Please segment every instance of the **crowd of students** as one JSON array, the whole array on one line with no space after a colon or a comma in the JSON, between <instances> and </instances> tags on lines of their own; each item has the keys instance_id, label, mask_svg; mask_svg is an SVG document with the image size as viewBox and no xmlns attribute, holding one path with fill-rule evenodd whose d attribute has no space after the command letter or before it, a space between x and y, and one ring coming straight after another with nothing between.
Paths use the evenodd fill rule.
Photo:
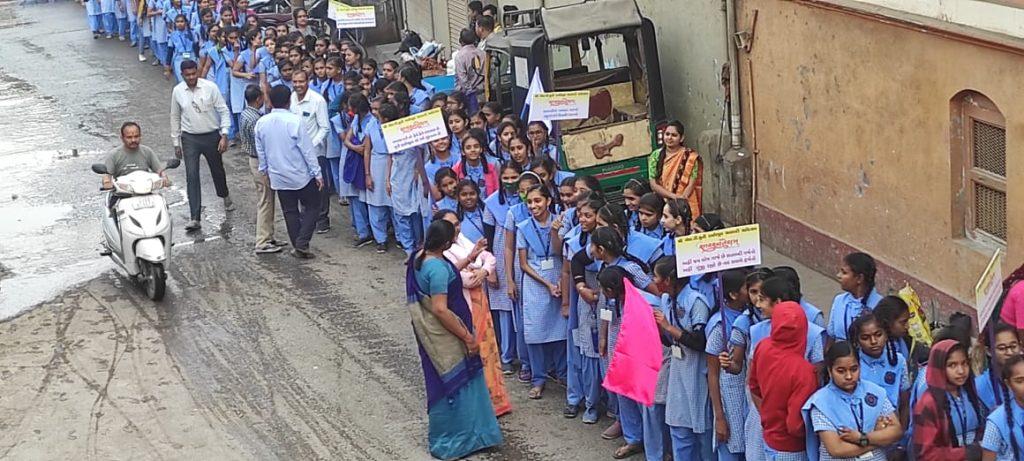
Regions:
<instances>
[{"instance_id":1,"label":"crowd of students","mask_svg":"<svg viewBox=\"0 0 1024 461\"><path fill-rule=\"evenodd\" d=\"M126 39L180 80L179 62L197 59L201 76L216 83L233 114L231 138L238 132L238 115L248 108L255 111L270 87L291 84L294 72L327 102L330 124L327 138L325 180L349 210L355 248L375 243L378 254L388 251L390 232L410 257L408 291L425 309L413 318L427 380L432 454L449 459L501 442L494 418L512 411L506 379L521 382L529 399L541 399L555 382L565 389L563 415L593 425L605 417L611 421L602 438L625 440L611 455L621 459L643 452L648 460L745 460L1024 459L1024 359L1020 354L1019 326L996 323L980 341L989 358L976 377L970 362L971 336L962 328L941 328L931 346L912 341L908 330L909 308L901 298L877 292L875 259L864 253L850 253L839 263L840 288L827 318L801 296L798 272L788 267L735 269L701 276L676 277L674 237L724 228L721 218L701 212L701 156L684 146L684 126L673 121L665 131L664 145L650 154L648 177L633 179L623 187L623 206L603 195L598 179L559 170L559 145L543 122L526 122L494 102L476 101L477 94L435 92L414 62L374 61L355 43L316 35L304 10L295 10L295 25L260 28L244 0L134 3L90 0L87 6L93 35ZM644 292L662 336L664 358L652 407L604 390L600 384L615 350L624 309L625 280ZM441 108L450 133L447 137L395 153L387 150L381 125L432 108ZM465 343L465 354L454 361L436 341L438 333ZM1019 269L1009 281L1024 278Z\"/></svg>"}]
</instances>

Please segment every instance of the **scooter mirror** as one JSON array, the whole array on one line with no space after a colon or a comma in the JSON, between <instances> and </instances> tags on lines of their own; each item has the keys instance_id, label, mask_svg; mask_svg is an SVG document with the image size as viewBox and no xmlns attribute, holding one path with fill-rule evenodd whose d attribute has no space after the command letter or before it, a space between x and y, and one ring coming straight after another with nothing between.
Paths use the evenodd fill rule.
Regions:
<instances>
[{"instance_id":1,"label":"scooter mirror","mask_svg":"<svg viewBox=\"0 0 1024 461\"><path fill-rule=\"evenodd\" d=\"M181 163L180 159L176 158L172 158L166 162L166 168L169 169L173 169L179 167Z\"/></svg>"},{"instance_id":2,"label":"scooter mirror","mask_svg":"<svg viewBox=\"0 0 1024 461\"><path fill-rule=\"evenodd\" d=\"M94 163L96 164L92 164L91 169L94 173L101 174L108 174L105 164L101 163Z\"/></svg>"}]
</instances>

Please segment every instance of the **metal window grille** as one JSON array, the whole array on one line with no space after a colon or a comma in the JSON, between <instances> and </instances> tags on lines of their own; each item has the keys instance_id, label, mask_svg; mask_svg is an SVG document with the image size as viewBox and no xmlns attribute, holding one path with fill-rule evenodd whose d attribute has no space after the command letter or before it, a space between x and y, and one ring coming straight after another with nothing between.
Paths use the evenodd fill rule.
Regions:
<instances>
[{"instance_id":1,"label":"metal window grille","mask_svg":"<svg viewBox=\"0 0 1024 461\"><path fill-rule=\"evenodd\" d=\"M1005 129L1001 127L972 118L972 131L973 163L974 167L1006 178L1006 152Z\"/></svg>"},{"instance_id":2,"label":"metal window grille","mask_svg":"<svg viewBox=\"0 0 1024 461\"><path fill-rule=\"evenodd\" d=\"M1007 241L1006 208L1006 193L975 181L974 186L974 228L986 233L1003 241Z\"/></svg>"}]
</instances>

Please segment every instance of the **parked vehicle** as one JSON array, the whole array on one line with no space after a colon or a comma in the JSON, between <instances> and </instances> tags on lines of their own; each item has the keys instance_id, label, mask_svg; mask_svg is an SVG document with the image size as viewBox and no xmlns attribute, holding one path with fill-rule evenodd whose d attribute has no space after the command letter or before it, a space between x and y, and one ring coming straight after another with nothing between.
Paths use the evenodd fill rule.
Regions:
<instances>
[{"instance_id":1,"label":"parked vehicle","mask_svg":"<svg viewBox=\"0 0 1024 461\"><path fill-rule=\"evenodd\" d=\"M559 166L573 172L598 177L608 197L618 197L628 179L647 175L647 156L659 142L659 125L666 122L657 45L653 22L642 16L634 0L602 0L549 8L509 11L502 16L503 30L488 39L485 45L489 63L485 82L487 97L521 114L534 70L538 68L546 92L587 90L590 94L590 117L585 120L567 120L555 122L554 130L560 137Z\"/></svg>"},{"instance_id":2,"label":"parked vehicle","mask_svg":"<svg viewBox=\"0 0 1024 461\"><path fill-rule=\"evenodd\" d=\"M141 282L149 298L157 302L163 298L166 286L166 270L170 267L173 223L165 200L158 190L163 187L164 181L159 175L145 171L138 171L113 179L114 188L107 193L107 205L102 222L104 254L108 256L133 279ZM92 171L98 174L108 174L104 163L92 164ZM180 166L180 160L172 159L167 162L168 170Z\"/></svg>"}]
</instances>

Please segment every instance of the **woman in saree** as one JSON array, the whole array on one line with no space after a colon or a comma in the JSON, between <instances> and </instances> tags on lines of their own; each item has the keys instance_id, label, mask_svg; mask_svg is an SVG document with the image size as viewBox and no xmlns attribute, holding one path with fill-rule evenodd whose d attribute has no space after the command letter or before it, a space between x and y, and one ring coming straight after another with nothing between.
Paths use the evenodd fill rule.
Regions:
<instances>
[{"instance_id":1,"label":"woman in saree","mask_svg":"<svg viewBox=\"0 0 1024 461\"><path fill-rule=\"evenodd\" d=\"M459 270L463 286L463 294L471 309L474 331L485 378L495 415L499 417L510 412L512 408L504 382L500 357L488 301L488 296L484 286L490 280L496 281L496 258L486 250L487 240L483 238L473 242L461 232L461 224L457 213L450 210L443 210L434 215L433 220L444 220L451 223L455 227L456 235L451 247L444 252L445 257Z\"/></svg>"},{"instance_id":2,"label":"woman in saree","mask_svg":"<svg viewBox=\"0 0 1024 461\"><path fill-rule=\"evenodd\" d=\"M678 121L671 121L663 132L663 146L650 154L648 162L648 176L652 190L667 201L673 199L684 199L689 203L691 210L691 216L696 217L702 215L702 196L703 162L697 152L684 146L685 133L683 124Z\"/></svg>"},{"instance_id":3,"label":"woman in saree","mask_svg":"<svg viewBox=\"0 0 1024 461\"><path fill-rule=\"evenodd\" d=\"M477 339L474 334L472 314L463 294L462 280L453 264L445 259L444 252L449 249L456 236L456 229L449 221L437 220L428 227L423 250L414 253L408 262L407 283L408 308L417 341L425 382L427 400L429 452L437 459L456 459L502 443L502 436L491 403L483 372Z\"/></svg>"}]
</instances>

